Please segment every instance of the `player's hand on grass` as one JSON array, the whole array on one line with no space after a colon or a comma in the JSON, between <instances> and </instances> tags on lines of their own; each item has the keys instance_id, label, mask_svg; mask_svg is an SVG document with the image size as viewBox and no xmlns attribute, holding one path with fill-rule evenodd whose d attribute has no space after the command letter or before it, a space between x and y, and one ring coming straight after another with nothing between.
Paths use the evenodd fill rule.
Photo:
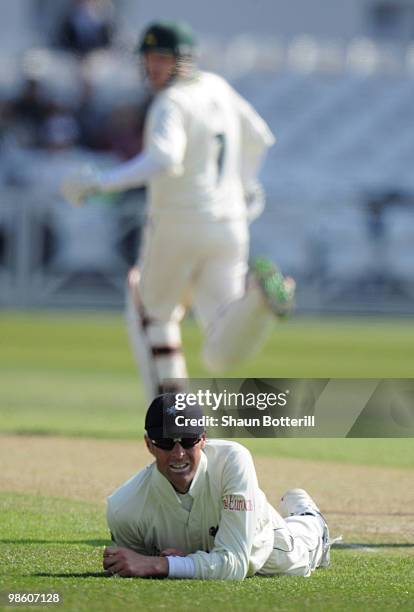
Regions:
<instances>
[{"instance_id":1,"label":"player's hand on grass","mask_svg":"<svg viewBox=\"0 0 414 612\"><path fill-rule=\"evenodd\" d=\"M90 166L84 166L74 174L68 177L63 181L61 189L63 195L66 201L75 206L79 206L82 205L87 197L100 190L100 176L98 171Z\"/></svg>"},{"instance_id":2,"label":"player's hand on grass","mask_svg":"<svg viewBox=\"0 0 414 612\"><path fill-rule=\"evenodd\" d=\"M104 549L103 558L103 568L111 575L125 577L137 577L162 576L166 577L168 574L168 560L162 557L155 557L142 555L124 547L111 546Z\"/></svg>"},{"instance_id":3,"label":"player's hand on grass","mask_svg":"<svg viewBox=\"0 0 414 612\"><path fill-rule=\"evenodd\" d=\"M188 556L184 552L178 549L174 548L167 548L160 553L160 556L165 557L170 555L171 556L178 556L183 557Z\"/></svg>"}]
</instances>

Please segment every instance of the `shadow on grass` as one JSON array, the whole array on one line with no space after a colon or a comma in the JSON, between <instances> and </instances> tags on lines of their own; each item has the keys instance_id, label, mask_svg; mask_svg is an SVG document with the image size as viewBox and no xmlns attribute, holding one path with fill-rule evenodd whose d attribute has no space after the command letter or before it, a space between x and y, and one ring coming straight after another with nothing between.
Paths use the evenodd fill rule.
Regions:
<instances>
[{"instance_id":1,"label":"shadow on grass","mask_svg":"<svg viewBox=\"0 0 414 612\"><path fill-rule=\"evenodd\" d=\"M32 539L0 539L0 544L35 544L56 544L77 545L82 544L94 547L98 547L109 546L113 543L109 540L98 539L72 540L59 540L37 539ZM333 548L338 549L342 549L363 548L367 549L388 548L414 548L414 543L375 543L353 542L341 542L333 544Z\"/></svg>"},{"instance_id":2,"label":"shadow on grass","mask_svg":"<svg viewBox=\"0 0 414 612\"><path fill-rule=\"evenodd\" d=\"M336 549L370 549L374 550L380 548L414 548L414 543L376 543L378 544L366 543L361 542L359 543L335 543L332 547Z\"/></svg>"},{"instance_id":3,"label":"shadow on grass","mask_svg":"<svg viewBox=\"0 0 414 612\"><path fill-rule=\"evenodd\" d=\"M70 573L55 573L43 572L39 573L31 574L32 577L65 578L87 578L91 577L104 578L115 578L111 575L106 574L108 573L101 571L103 572L86 572L78 573L74 572Z\"/></svg>"},{"instance_id":4,"label":"shadow on grass","mask_svg":"<svg viewBox=\"0 0 414 612\"><path fill-rule=\"evenodd\" d=\"M96 547L107 546L111 545L111 541L109 540L92 539L88 540L58 540L36 539L32 539L0 539L0 544L66 544L73 544L71 545L84 544L90 546Z\"/></svg>"},{"instance_id":5,"label":"shadow on grass","mask_svg":"<svg viewBox=\"0 0 414 612\"><path fill-rule=\"evenodd\" d=\"M137 580L156 581L163 580L163 577L152 576L146 577L123 577L116 575L108 574L103 571L101 572L86 572L78 573L74 572L64 573L56 573L42 572L31 574L31 577L35 577L37 578L41 577L52 578L87 578L94 577L98 578L121 579Z\"/></svg>"},{"instance_id":6,"label":"shadow on grass","mask_svg":"<svg viewBox=\"0 0 414 612\"><path fill-rule=\"evenodd\" d=\"M53 544L78 545L85 545L95 547L101 547L113 545L113 543L109 540L98 539L72 540L59 540L37 539L29 539L0 539L0 544L30 545ZM341 542L332 544L332 547L338 550L345 549L370 549L405 548L414 548L414 543L375 543L353 542Z\"/></svg>"}]
</instances>

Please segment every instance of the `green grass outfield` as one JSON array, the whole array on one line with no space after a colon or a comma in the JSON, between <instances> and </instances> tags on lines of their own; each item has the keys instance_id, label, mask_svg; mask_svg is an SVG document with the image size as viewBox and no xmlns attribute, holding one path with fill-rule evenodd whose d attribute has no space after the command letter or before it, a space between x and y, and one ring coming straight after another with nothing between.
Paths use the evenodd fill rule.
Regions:
<instances>
[{"instance_id":1,"label":"green grass outfield","mask_svg":"<svg viewBox=\"0 0 414 612\"><path fill-rule=\"evenodd\" d=\"M370 535L366 534L366 548L334 548L332 568L318 571L308 580L297 578L253 578L240 583L122 579L106 578L101 573L101 553L107 537L102 504L5 492L0 492L0 605L5 606L7 592L59 592L64 598L64 610L159 610L173 607L177 610L200 608L224 610L379 610L411 609L414 598L414 544L369 547ZM142 390L137 380L121 315L3 314L0 322L0 432L70 435L106 438L134 438L142 435L142 417L145 407ZM414 326L410 320L337 319L317 320L297 319L277 327L265 348L255 360L227 374L236 377L413 377ZM410 439L286 440L249 440L248 445L256 454L394 467L414 468L414 443ZM184 340L192 377L208 376L198 356L201 338L190 321L184 327Z\"/></svg>"},{"instance_id":2,"label":"green grass outfield","mask_svg":"<svg viewBox=\"0 0 414 612\"><path fill-rule=\"evenodd\" d=\"M414 596L413 557L408 554L411 549L376 549L366 552L350 549L332 550L332 564L329 569L316 571L310 579L287 577L269 578L255 577L239 583L230 582L170 581L109 578L102 575L101 560L103 546L108 543L103 514L101 506L52 498L43 498L24 495L0 495L1 528L0 543L2 562L0 569L3 603L8 592L57 593L63 598L63 606L55 608L83 612L98 610L158 610L171 609L191 612L195 609L224 611L249 610L256 612L271 610L344 610L410 610ZM47 608L54 609L51 603Z\"/></svg>"},{"instance_id":3,"label":"green grass outfield","mask_svg":"<svg viewBox=\"0 0 414 612\"><path fill-rule=\"evenodd\" d=\"M7 431L88 435L103 437L133 437L142 430L142 415L145 410L144 398L130 351L122 315L69 315L47 314L29 315L1 314L0 322L0 430ZM225 373L230 377L310 378L315 377L400 378L413 376L414 352L414 325L412 321L328 319L324 321L296 319L276 326L271 338L257 357L237 369ZM200 361L201 338L193 323L189 322L182 329L191 377L211 377Z\"/></svg>"},{"instance_id":4,"label":"green grass outfield","mask_svg":"<svg viewBox=\"0 0 414 612\"><path fill-rule=\"evenodd\" d=\"M104 438L138 438L143 434L143 417L146 408L143 393L129 349L128 340L122 315L85 314L81 315L43 314L24 315L7 313L0 316L0 343L3 348L0 352L0 431L7 432L85 436ZM330 319L325 321L313 320L296 320L277 326L266 346L253 361L227 374L239 377L412 377L414 361L414 324L410 321ZM411 439L368 440L314 439L252 440L245 442L255 453L389 466L414 466L414 445ZM193 323L189 321L184 327L184 339L191 377L209 377L199 358L201 338Z\"/></svg>"}]
</instances>

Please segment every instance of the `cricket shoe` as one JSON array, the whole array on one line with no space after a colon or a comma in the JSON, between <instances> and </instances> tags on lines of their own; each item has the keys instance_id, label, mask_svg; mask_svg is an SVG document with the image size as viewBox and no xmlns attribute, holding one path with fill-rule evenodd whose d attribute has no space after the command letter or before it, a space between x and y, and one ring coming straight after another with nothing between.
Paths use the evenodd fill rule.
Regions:
<instances>
[{"instance_id":1,"label":"cricket shoe","mask_svg":"<svg viewBox=\"0 0 414 612\"><path fill-rule=\"evenodd\" d=\"M322 545L323 547L321 559L318 565L320 567L328 567L330 563L330 549L332 542L330 541L329 530L325 519L315 502L304 489L289 489L282 497L280 504L280 512L283 518L290 516L297 515L302 516L311 515L316 517L320 520L322 528Z\"/></svg>"},{"instance_id":2,"label":"cricket shoe","mask_svg":"<svg viewBox=\"0 0 414 612\"><path fill-rule=\"evenodd\" d=\"M272 311L280 318L284 318L290 313L294 306L294 297L296 284L293 278L289 277L284 277L275 265L269 260L265 258L258 258L252 261L251 270L254 277L257 281Z\"/></svg>"}]
</instances>

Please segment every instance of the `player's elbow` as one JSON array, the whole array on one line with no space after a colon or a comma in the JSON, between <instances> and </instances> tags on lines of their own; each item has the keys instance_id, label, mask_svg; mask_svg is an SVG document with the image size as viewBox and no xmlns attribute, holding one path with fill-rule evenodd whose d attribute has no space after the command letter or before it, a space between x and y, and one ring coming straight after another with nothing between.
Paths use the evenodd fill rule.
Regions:
<instances>
[{"instance_id":1,"label":"player's elbow","mask_svg":"<svg viewBox=\"0 0 414 612\"><path fill-rule=\"evenodd\" d=\"M246 577L248 573L249 565L248 559L245 554L241 551L234 551L227 551L224 555L223 561L222 572L223 579L230 580L242 580Z\"/></svg>"},{"instance_id":2,"label":"player's elbow","mask_svg":"<svg viewBox=\"0 0 414 612\"><path fill-rule=\"evenodd\" d=\"M159 148L152 150L150 154L154 161L158 166L160 172L165 173L171 175L178 175L182 174L183 169L182 164L182 158L174 153L173 151L162 148Z\"/></svg>"},{"instance_id":3,"label":"player's elbow","mask_svg":"<svg viewBox=\"0 0 414 612\"><path fill-rule=\"evenodd\" d=\"M241 555L232 555L233 559L232 559L228 569L229 573L228 579L233 580L242 580L247 577L248 571L248 560Z\"/></svg>"},{"instance_id":4,"label":"player's elbow","mask_svg":"<svg viewBox=\"0 0 414 612\"><path fill-rule=\"evenodd\" d=\"M196 570L195 575L196 578L204 580L242 580L248 575L249 563L247 557L244 556L242 552L238 552L226 550L222 550L218 552L207 553L199 551L191 556L194 561Z\"/></svg>"}]
</instances>

